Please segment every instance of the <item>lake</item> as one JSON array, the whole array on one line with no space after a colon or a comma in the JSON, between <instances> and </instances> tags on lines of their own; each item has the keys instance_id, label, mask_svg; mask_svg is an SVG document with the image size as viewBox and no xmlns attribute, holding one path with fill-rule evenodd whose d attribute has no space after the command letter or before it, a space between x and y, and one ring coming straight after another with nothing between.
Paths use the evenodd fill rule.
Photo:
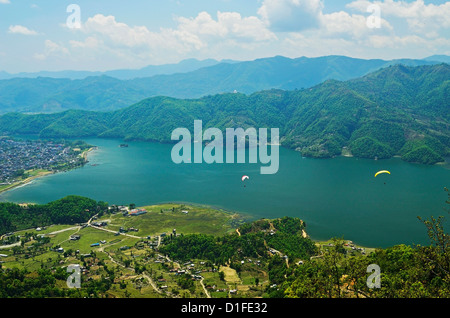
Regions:
<instances>
[{"instance_id":1,"label":"lake","mask_svg":"<svg viewBox=\"0 0 450 318\"><path fill-rule=\"evenodd\" d=\"M130 147L120 148L122 140L108 139L84 139L99 148L89 154L89 163L82 168L37 179L28 185L0 194L0 201L45 203L72 194L84 196L114 204L127 205L134 202L138 206L170 202L186 202L210 205L241 213L253 219L287 216L299 217L306 222L308 234L314 239L323 240L333 237L342 237L368 247L386 247L398 244L429 244L426 228L416 217L449 215L444 209L450 208L445 202L448 196L443 187L450 187L450 168L442 166L430 166L406 163L397 158L385 160L370 160L342 157L331 159L309 159L292 150L280 148L280 164L278 173L271 175L260 175L260 163L254 164L174 164L171 159L171 150L173 145L143 142L127 142ZM392 174L384 174L374 177L375 172L388 169ZM242 182L242 175L249 175L249 179Z\"/></svg>"}]
</instances>

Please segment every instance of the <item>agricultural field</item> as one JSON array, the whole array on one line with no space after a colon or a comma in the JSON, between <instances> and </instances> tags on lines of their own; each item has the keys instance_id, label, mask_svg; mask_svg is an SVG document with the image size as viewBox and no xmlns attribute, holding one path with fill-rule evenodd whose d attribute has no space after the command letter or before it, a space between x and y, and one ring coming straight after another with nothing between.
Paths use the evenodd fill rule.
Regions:
<instances>
[{"instance_id":1,"label":"agricultural field","mask_svg":"<svg viewBox=\"0 0 450 318\"><path fill-rule=\"evenodd\" d=\"M12 234L18 240L12 245L2 245L0 261L2 269L15 268L36 271L46 269L63 274L61 278L65 278L72 272L67 272L67 266L77 264L81 267L81 289L86 286L92 290L90 296L103 297L122 297L141 298L177 297L188 298L260 297L269 281L266 268L261 263L248 259L242 260L240 273L225 264L220 265L204 259L191 259L183 262L171 259L166 255L159 254L159 248L163 243L165 238L194 234L201 234L219 236L236 233L236 226L243 222L242 216L208 207L180 204L164 204L151 206L139 207L147 212L136 216L128 214L129 209L107 213L100 217L93 217L88 223L72 225L56 225L20 231ZM66 280L60 279L56 285L62 289L69 288Z\"/></svg>"}]
</instances>

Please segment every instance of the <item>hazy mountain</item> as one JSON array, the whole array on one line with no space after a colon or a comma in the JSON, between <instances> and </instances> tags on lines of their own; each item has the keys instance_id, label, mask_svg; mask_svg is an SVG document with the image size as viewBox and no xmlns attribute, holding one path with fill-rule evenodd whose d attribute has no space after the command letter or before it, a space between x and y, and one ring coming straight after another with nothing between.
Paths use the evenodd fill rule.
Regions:
<instances>
[{"instance_id":1,"label":"hazy mountain","mask_svg":"<svg viewBox=\"0 0 450 318\"><path fill-rule=\"evenodd\" d=\"M6 80L0 80L0 113L15 111L24 112L52 112L70 109L99 110L104 111L114 110L128 106L145 98L162 95L179 98L197 98L218 93L238 91L247 94L262 90L273 89L293 90L310 87L329 79L346 80L358 77L387 66L400 63L413 66L439 63L434 61L416 60L398 60L388 61L376 59L372 60L359 59L342 56L330 56L314 58L303 57L294 59L278 56L270 58L258 59L253 61L230 63L225 62L202 68L189 72L121 80L110 76L90 76L86 78L74 80L43 77L33 78L17 78ZM166 72L171 67L166 66ZM191 63L185 62L193 67Z\"/></svg>"},{"instance_id":2,"label":"hazy mountain","mask_svg":"<svg viewBox=\"0 0 450 318\"><path fill-rule=\"evenodd\" d=\"M104 75L121 79L130 79L142 77L148 77L163 74L171 74L188 72L196 70L200 68L215 65L222 62L212 59L201 60L193 59L187 59L174 64L152 65L147 66L140 69L121 69L102 72L98 71L76 71L72 70L60 71L20 72L22 73L11 74L0 70L0 79L25 78L50 77L54 78L79 79L83 79L87 77L98 76ZM237 61L225 60L226 63L234 63Z\"/></svg>"},{"instance_id":3,"label":"hazy mountain","mask_svg":"<svg viewBox=\"0 0 450 318\"><path fill-rule=\"evenodd\" d=\"M2 80L6 79L23 78L32 78L45 77L53 78L76 79L81 79L85 78L89 76L100 76L104 73L100 72L88 71L78 71L69 70L65 71L51 71L29 72L12 73L4 72L0 72L0 79Z\"/></svg>"},{"instance_id":4,"label":"hazy mountain","mask_svg":"<svg viewBox=\"0 0 450 318\"><path fill-rule=\"evenodd\" d=\"M98 112L74 110L51 114L27 115L15 113L0 116L0 133L20 134L29 133L39 134L43 138L71 137L75 138L92 136L169 142L172 130L183 126L193 131L194 119L203 119L203 127L216 127L222 129L230 127L257 127L280 128L282 145L301 151L303 156L328 157L340 155L343 149L351 151L356 157L371 158L388 158L394 155L401 155L405 160L426 163L440 162L449 154L450 146L450 67L447 63L430 66L409 67L401 65L387 67L356 79L345 81L330 80L307 89L289 91L281 90L268 90L250 94L232 93L211 95L196 99L178 99L167 97L155 97L146 99L129 107L111 112Z\"/></svg>"},{"instance_id":5,"label":"hazy mountain","mask_svg":"<svg viewBox=\"0 0 450 318\"><path fill-rule=\"evenodd\" d=\"M161 75L150 78L143 78L132 80L137 85L143 87L152 87L159 93L155 94L180 98L195 98L210 94L238 91L247 94L271 88L289 90L311 87L329 79L346 80L362 76L368 73L390 65L401 64L412 66L434 64L438 62L405 59L388 61L376 59L369 60L359 59L342 56L329 56L313 58L302 57L293 59L280 56L231 64L223 63L210 67L199 69L193 72L168 76Z\"/></svg>"},{"instance_id":6,"label":"hazy mountain","mask_svg":"<svg viewBox=\"0 0 450 318\"><path fill-rule=\"evenodd\" d=\"M146 77L151 77L157 75L167 75L179 73L184 73L194 71L201 68L216 65L222 62L212 59L208 59L200 61L196 59L187 59L175 64L153 65L148 66L137 70L130 70L126 69L122 70L117 70L107 71L103 74L120 79L130 79ZM236 61L226 60L225 63L236 63Z\"/></svg>"},{"instance_id":7,"label":"hazy mountain","mask_svg":"<svg viewBox=\"0 0 450 318\"><path fill-rule=\"evenodd\" d=\"M423 60L429 61L433 61L446 63L450 63L450 56L444 55L435 55L428 57Z\"/></svg>"}]
</instances>

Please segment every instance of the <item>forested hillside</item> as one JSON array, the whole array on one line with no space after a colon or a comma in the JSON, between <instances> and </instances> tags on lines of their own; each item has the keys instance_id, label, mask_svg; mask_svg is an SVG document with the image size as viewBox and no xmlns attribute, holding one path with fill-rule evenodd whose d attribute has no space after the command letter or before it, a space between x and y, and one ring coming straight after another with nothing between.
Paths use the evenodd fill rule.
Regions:
<instances>
[{"instance_id":1,"label":"forested hillside","mask_svg":"<svg viewBox=\"0 0 450 318\"><path fill-rule=\"evenodd\" d=\"M57 224L70 224L86 222L94 215L104 211L108 207L107 203L73 195L45 204L37 205L32 204L28 205L22 205L6 202L0 202L0 236L6 233L26 229Z\"/></svg>"},{"instance_id":2,"label":"forested hillside","mask_svg":"<svg viewBox=\"0 0 450 318\"><path fill-rule=\"evenodd\" d=\"M329 79L346 80L359 77L389 65L401 63L412 66L436 64L436 61L416 60L396 60L388 61L377 59L368 60L339 56L328 56L313 58L304 57L292 59L280 56L241 62L225 62L207 67L203 67L190 71L186 68L178 67L178 73L168 74L122 79L126 71L106 72L99 76L90 76L76 79L43 77L31 78L14 78L0 81L0 113L15 112L50 113L73 109L104 111L111 111L126 107L143 99L160 95L178 98L199 98L206 95L237 91L246 94L273 88L288 90L307 88ZM141 74L152 74L143 69ZM169 64L166 68L171 69Z\"/></svg>"},{"instance_id":3,"label":"forested hillside","mask_svg":"<svg viewBox=\"0 0 450 318\"><path fill-rule=\"evenodd\" d=\"M430 66L407 67L400 65L385 68L360 78L343 82L331 80L307 89L287 91L281 90L262 91L248 95L237 93L211 95L196 99L178 99L167 97L155 97L144 100L129 107L111 112L91 112L76 110L46 115L7 114L0 117L0 134L39 134L41 138L60 137L111 137L152 141L169 142L174 128L185 127L192 131L194 119L203 120L203 128L214 127L221 128L254 127L280 128L282 145L300 151L305 156L326 158L340 155L343 149L349 150L354 156L364 158L388 158L398 154L406 161L432 164L442 161L449 154L450 144L450 67L447 63Z\"/></svg>"}]
</instances>

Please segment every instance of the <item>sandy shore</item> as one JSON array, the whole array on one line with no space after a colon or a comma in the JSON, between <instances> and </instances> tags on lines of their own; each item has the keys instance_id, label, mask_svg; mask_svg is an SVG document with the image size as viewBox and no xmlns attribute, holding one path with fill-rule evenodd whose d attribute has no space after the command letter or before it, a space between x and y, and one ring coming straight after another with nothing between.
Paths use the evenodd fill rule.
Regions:
<instances>
[{"instance_id":1,"label":"sandy shore","mask_svg":"<svg viewBox=\"0 0 450 318\"><path fill-rule=\"evenodd\" d=\"M88 156L89 152L93 151L94 150L98 148L94 146L95 147L92 147L87 150L84 151L79 155L82 156L85 162L89 161L88 160Z\"/></svg>"},{"instance_id":2,"label":"sandy shore","mask_svg":"<svg viewBox=\"0 0 450 318\"><path fill-rule=\"evenodd\" d=\"M7 191L18 187L23 186L38 178L51 174L53 174L53 172L49 171L41 171L43 172L39 172L37 175L29 177L23 180L15 182L11 184L0 190L0 193L6 192Z\"/></svg>"}]
</instances>

